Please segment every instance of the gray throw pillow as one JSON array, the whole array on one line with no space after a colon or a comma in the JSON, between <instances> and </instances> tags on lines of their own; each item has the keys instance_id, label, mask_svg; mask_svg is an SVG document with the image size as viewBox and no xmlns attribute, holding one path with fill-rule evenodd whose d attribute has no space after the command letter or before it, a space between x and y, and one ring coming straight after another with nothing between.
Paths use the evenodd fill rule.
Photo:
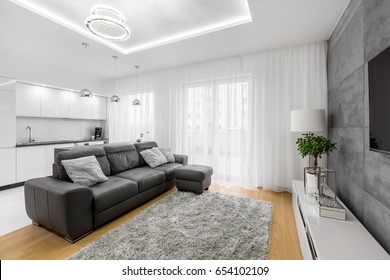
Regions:
<instances>
[{"instance_id":1,"label":"gray throw pillow","mask_svg":"<svg viewBox=\"0 0 390 280\"><path fill-rule=\"evenodd\" d=\"M175 162L175 159L172 153L171 152L170 148L164 148L158 147L158 148L163 154L166 158L168 162Z\"/></svg>"},{"instance_id":2,"label":"gray throw pillow","mask_svg":"<svg viewBox=\"0 0 390 280\"><path fill-rule=\"evenodd\" d=\"M108 179L104 174L95 156L88 156L74 159L66 160L62 160L61 163L64 167L69 177L74 183L88 187L94 185L98 183L107 181Z\"/></svg>"},{"instance_id":3,"label":"gray throw pillow","mask_svg":"<svg viewBox=\"0 0 390 280\"><path fill-rule=\"evenodd\" d=\"M158 148L154 147L155 148L145 150L141 152L140 153L143 158L148 165L153 168L166 163L168 162L165 156L164 155Z\"/></svg>"}]
</instances>

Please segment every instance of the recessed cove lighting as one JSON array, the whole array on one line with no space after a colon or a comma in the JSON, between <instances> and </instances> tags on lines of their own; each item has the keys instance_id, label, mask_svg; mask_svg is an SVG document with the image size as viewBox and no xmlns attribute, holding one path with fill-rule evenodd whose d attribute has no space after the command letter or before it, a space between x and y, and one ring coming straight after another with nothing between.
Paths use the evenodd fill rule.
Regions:
<instances>
[{"instance_id":1,"label":"recessed cove lighting","mask_svg":"<svg viewBox=\"0 0 390 280\"><path fill-rule=\"evenodd\" d=\"M154 40L149 43L143 45L139 45L129 49L125 50L125 54L135 53L141 51L164 45L199 36L222 30L233 27L252 22L251 16L245 17L230 19L224 22L219 22L212 25L208 25L198 29L192 30L186 32L180 33L170 36L164 37L158 40Z\"/></svg>"},{"instance_id":2,"label":"recessed cove lighting","mask_svg":"<svg viewBox=\"0 0 390 280\"><path fill-rule=\"evenodd\" d=\"M105 39L116 41L123 41L127 40L130 36L130 29L126 26L125 22L125 18L122 12L115 8L102 4L98 4L93 6L91 10L91 15L86 19L85 24L86 28L95 35Z\"/></svg>"},{"instance_id":3,"label":"recessed cove lighting","mask_svg":"<svg viewBox=\"0 0 390 280\"><path fill-rule=\"evenodd\" d=\"M16 80L10 80L12 81L3 82L5 83L0 83L0 87L2 87L16 82Z\"/></svg>"},{"instance_id":4,"label":"recessed cove lighting","mask_svg":"<svg viewBox=\"0 0 390 280\"><path fill-rule=\"evenodd\" d=\"M69 29L125 55L142 51L226 29L231 28L252 22L248 0L237 0L189 1L177 0L157 1L153 0L135 1L114 1L110 0L92 1L71 1L59 0L55 1L41 0L8 0L14 3ZM101 2L90 9L92 2ZM193 12L197 10L197 15L192 17ZM183 4L183 2L191 2L191 4ZM115 8L110 5L115 2ZM164 2L170 2L169 6ZM131 24L131 32L129 27ZM131 36L131 40L127 39Z\"/></svg>"}]
</instances>

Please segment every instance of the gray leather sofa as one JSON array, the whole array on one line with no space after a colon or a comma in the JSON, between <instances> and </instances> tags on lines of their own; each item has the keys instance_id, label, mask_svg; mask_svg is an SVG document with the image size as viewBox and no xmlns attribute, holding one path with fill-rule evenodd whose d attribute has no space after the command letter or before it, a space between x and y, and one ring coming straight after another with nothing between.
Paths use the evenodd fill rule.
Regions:
<instances>
[{"instance_id":1,"label":"gray leather sofa","mask_svg":"<svg viewBox=\"0 0 390 280\"><path fill-rule=\"evenodd\" d=\"M25 201L27 214L36 225L40 225L59 234L69 241L74 242L88 234L98 227L140 205L144 203L175 186L174 169L187 164L187 155L174 155L175 163L169 163L153 168L146 165L139 153L143 150L158 146L155 142L143 142L145 143L131 144L125 143L105 145L101 147L84 147L60 152L56 155L53 167L53 177L38 178L25 181ZM71 181L62 165L61 160L83 157L92 155L96 157L104 174L108 177L108 181L88 187L75 184Z\"/></svg>"}]
</instances>

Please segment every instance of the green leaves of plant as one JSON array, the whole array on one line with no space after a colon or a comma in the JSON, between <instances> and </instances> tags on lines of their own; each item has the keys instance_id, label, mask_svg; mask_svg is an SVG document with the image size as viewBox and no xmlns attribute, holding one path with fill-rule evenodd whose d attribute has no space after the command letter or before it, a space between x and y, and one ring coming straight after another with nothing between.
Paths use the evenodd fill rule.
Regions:
<instances>
[{"instance_id":1,"label":"green leaves of plant","mask_svg":"<svg viewBox=\"0 0 390 280\"><path fill-rule=\"evenodd\" d=\"M322 136L317 136L313 134L315 133L306 133L301 135L304 137L297 139L296 143L298 146L298 150L299 154L303 157L310 155L316 158L319 157L321 158L321 155L326 154L330 155L329 154L335 150L336 150L336 143L332 143L326 138Z\"/></svg>"}]
</instances>

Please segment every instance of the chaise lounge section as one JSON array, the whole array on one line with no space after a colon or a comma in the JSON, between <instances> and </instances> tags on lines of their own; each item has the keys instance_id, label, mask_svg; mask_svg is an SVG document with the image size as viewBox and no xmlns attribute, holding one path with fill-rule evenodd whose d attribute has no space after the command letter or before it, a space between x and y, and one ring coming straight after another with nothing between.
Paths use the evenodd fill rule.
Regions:
<instances>
[{"instance_id":1,"label":"chaise lounge section","mask_svg":"<svg viewBox=\"0 0 390 280\"><path fill-rule=\"evenodd\" d=\"M26 212L33 222L55 232L71 242L75 242L91 232L98 227L157 196L175 186L174 169L187 164L188 160L186 155L173 155L175 162L166 163L154 168L148 167L139 152L158 146L156 142L145 142L137 144L122 143L116 144L110 144L100 147L84 147L60 152L56 155L53 167L53 177L37 178L25 182L25 194ZM94 156L108 180L88 187L73 183L69 177L61 161L80 158Z\"/></svg>"}]
</instances>

